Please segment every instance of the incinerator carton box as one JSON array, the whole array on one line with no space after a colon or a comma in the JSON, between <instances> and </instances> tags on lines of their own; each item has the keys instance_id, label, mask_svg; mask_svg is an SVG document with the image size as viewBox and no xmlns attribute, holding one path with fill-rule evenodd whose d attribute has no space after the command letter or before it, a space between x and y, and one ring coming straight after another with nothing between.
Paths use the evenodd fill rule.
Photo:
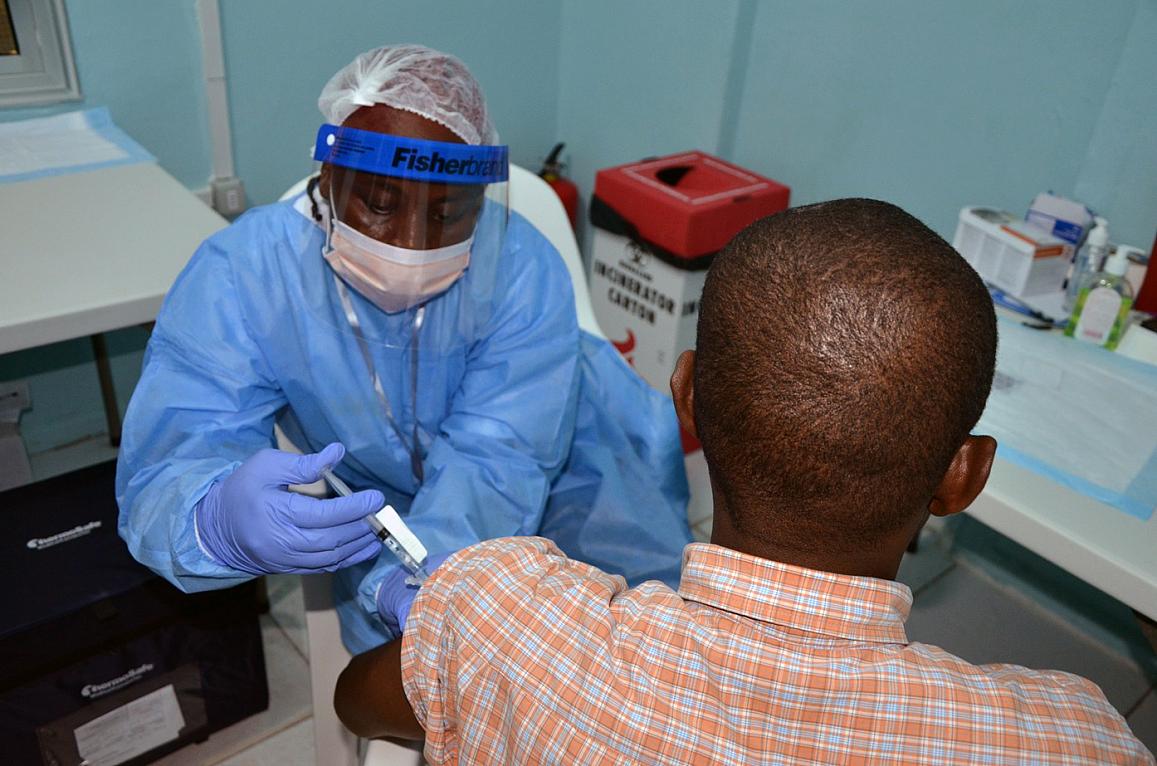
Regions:
<instances>
[{"instance_id":1,"label":"incinerator carton box","mask_svg":"<svg viewBox=\"0 0 1157 766\"><path fill-rule=\"evenodd\" d=\"M790 189L785 185L700 151L692 151L605 169L598 171L590 213L594 231L589 276L594 312L601 328L633 367L650 385L667 394L670 374L680 352L694 346L699 303L708 268L714 256L735 234L757 219L788 208Z\"/></svg>"}]
</instances>

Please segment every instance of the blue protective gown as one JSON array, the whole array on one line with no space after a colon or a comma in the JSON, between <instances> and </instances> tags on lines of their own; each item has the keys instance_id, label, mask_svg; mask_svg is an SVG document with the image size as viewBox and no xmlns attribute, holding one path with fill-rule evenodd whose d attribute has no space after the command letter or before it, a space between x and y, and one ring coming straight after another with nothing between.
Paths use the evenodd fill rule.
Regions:
<instances>
[{"instance_id":1,"label":"blue protective gown","mask_svg":"<svg viewBox=\"0 0 1157 766\"><path fill-rule=\"evenodd\" d=\"M298 199L252 210L202 244L167 295L147 350L144 368L125 417L117 478L120 533L137 559L187 592L232 586L250 576L211 560L197 543L192 510L211 486L260 449L273 445L276 420L304 452L316 451L334 440L345 444L347 455L335 471L355 489L379 488L433 553L457 550L480 540L507 535L544 534L569 554L636 581L655 577L677 584L682 548L691 539L685 516L687 489L672 403L635 376L607 342L578 332L568 272L552 245L518 214L511 214L489 321L473 336L420 355L416 402L410 383L412 313L387 315L350 290L399 430L410 435L416 412L425 453L421 486L412 472L409 448L386 419L356 340L344 316L332 271L321 256L325 236ZM374 606L375 588L395 561L385 549L379 559L337 573L335 591L346 644L352 652L366 651L387 638ZM423 332L454 326L462 304L455 292L470 288L470 269L448 292L429 302Z\"/></svg>"}]
</instances>

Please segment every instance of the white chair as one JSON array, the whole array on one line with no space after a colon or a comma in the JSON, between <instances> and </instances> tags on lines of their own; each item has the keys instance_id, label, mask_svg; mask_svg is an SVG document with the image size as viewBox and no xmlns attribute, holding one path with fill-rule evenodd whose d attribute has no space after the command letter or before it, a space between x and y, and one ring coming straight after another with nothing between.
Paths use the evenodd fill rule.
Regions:
<instances>
[{"instance_id":1,"label":"white chair","mask_svg":"<svg viewBox=\"0 0 1157 766\"><path fill-rule=\"evenodd\" d=\"M316 759L319 766L411 766L423 763L420 751L387 741L371 741L364 747L339 721L333 708L333 694L338 676L348 663L350 656L341 641L339 623L332 599L330 575L302 576L309 653ZM579 327L600 338L604 338L595 318L576 240L563 206L554 192L541 178L526 169L511 165L508 190L510 208L528 220L556 247L571 276ZM303 192L308 179L303 179L284 193L282 200L294 197ZM277 434L279 447L296 451L278 428ZM325 492L319 484L302 490L313 492Z\"/></svg>"}]
</instances>

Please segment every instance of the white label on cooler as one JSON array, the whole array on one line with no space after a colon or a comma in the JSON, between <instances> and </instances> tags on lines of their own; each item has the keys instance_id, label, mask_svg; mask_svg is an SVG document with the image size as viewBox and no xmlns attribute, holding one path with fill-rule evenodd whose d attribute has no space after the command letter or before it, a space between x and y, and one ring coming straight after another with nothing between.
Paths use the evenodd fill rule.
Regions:
<instances>
[{"instance_id":1,"label":"white label on cooler","mask_svg":"<svg viewBox=\"0 0 1157 766\"><path fill-rule=\"evenodd\" d=\"M77 728L74 733L79 754L90 766L116 766L177 738L185 723L173 686L170 684L113 710Z\"/></svg>"}]
</instances>

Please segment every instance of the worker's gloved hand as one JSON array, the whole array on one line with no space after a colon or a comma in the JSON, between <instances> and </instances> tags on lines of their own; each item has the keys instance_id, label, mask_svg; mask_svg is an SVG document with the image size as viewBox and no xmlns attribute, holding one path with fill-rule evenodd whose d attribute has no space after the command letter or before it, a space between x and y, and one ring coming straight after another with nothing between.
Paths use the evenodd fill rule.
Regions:
<instances>
[{"instance_id":1,"label":"worker's gloved hand","mask_svg":"<svg viewBox=\"0 0 1157 766\"><path fill-rule=\"evenodd\" d=\"M317 454L298 455L271 449L261 450L239 466L231 475L215 483L194 510L200 546L220 563L251 574L328 572L363 562L377 555L382 547L363 517L380 509L385 503L383 495L375 490L360 491L348 497L318 499L287 490L287 485L312 483L344 456L344 446L334 442Z\"/></svg>"},{"instance_id":2,"label":"worker's gloved hand","mask_svg":"<svg viewBox=\"0 0 1157 766\"><path fill-rule=\"evenodd\" d=\"M401 566L392 567L379 586L376 598L378 611L393 639L400 638L403 632L414 600L419 590L419 586L406 583L409 573ZM452 553L429 555L424 565L427 573L432 574Z\"/></svg>"}]
</instances>

